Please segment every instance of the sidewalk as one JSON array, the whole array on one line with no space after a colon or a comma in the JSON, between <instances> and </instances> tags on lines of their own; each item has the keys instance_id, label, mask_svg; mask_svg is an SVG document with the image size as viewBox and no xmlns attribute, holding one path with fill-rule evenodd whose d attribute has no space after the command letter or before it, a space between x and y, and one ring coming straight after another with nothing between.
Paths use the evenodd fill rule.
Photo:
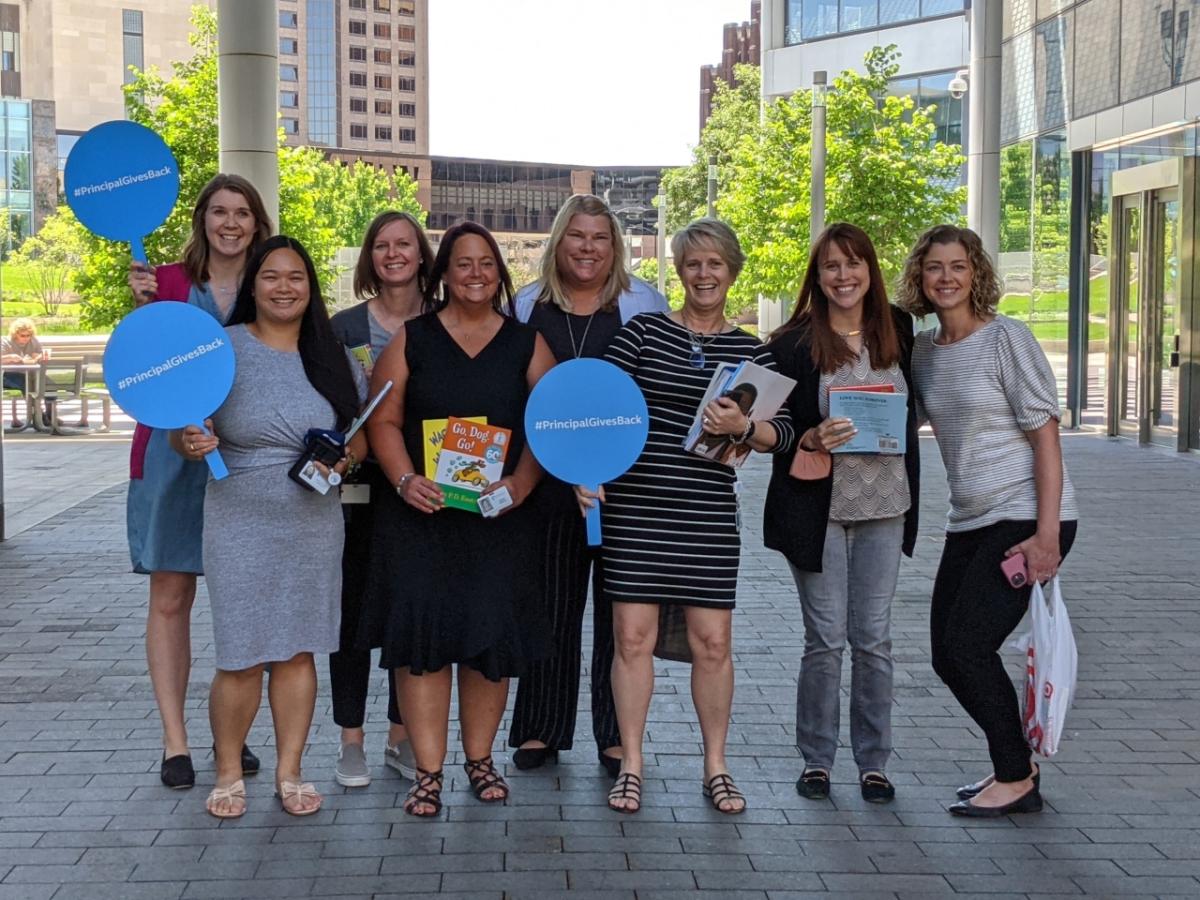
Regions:
<instances>
[{"instance_id":1,"label":"sidewalk","mask_svg":"<svg viewBox=\"0 0 1200 900\"><path fill-rule=\"evenodd\" d=\"M458 897L672 900L702 896L748 900L801 900L829 895L868 900L953 896L1002 900L1069 895L1111 898L1200 896L1200 462L1090 435L1069 435L1063 443L1084 512L1078 540L1063 577L1081 654L1079 691L1062 753L1043 765L1044 814L971 824L945 813L955 786L984 775L989 767L981 738L928 666L927 608L940 546L946 492L934 445L924 440L923 526L916 559L905 560L894 615L897 697L894 718L896 802L879 808L862 802L844 737L830 801L802 801L792 787L801 767L791 739L796 675L803 637L795 589L781 558L761 548L759 514L768 468L759 460L745 469L747 529L734 643L737 688L729 764L750 801L748 813L732 818L712 811L700 794L700 746L684 666L662 663L648 729L645 807L634 817L610 812L583 711L575 748L557 766L526 774L505 765L514 790L508 806L484 806L468 793L459 750L447 764L446 808L438 821L417 821L400 809L407 783L381 767L386 698L378 675L368 722L368 754L378 778L366 789L343 790L332 782L338 732L331 721L325 663L305 774L326 794L325 809L309 820L286 817L271 796L270 717L260 713L250 745L263 751L265 772L248 782L249 812L241 821L218 823L202 811L213 776L205 702L212 666L211 623L202 591L193 620L195 666L189 708L199 786L190 792L172 793L158 785L159 731L143 656L146 580L127 574L123 483L116 483L0 545L0 898ZM5 444L10 486L28 462Z\"/></svg>"}]
</instances>

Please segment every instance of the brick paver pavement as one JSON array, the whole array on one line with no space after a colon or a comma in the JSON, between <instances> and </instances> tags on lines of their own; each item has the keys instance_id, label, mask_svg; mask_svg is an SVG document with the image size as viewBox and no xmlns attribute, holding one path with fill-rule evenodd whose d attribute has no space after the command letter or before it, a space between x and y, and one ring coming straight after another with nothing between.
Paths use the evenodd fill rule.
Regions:
<instances>
[{"instance_id":1,"label":"brick paver pavement","mask_svg":"<svg viewBox=\"0 0 1200 900\"><path fill-rule=\"evenodd\" d=\"M701 891L723 898L789 900L835 894L865 900L935 897L1200 897L1200 529L1200 465L1195 461L1093 436L1070 435L1063 442L1084 510L1080 536L1064 577L1081 653L1080 684L1063 752L1043 765L1047 810L1041 815L970 824L945 813L953 788L990 768L979 735L929 669L926 632L928 599L939 550L945 491L934 446L923 440L927 472L922 535L915 560L905 560L894 615L896 674L894 805L873 807L859 798L848 753L842 752L830 801L805 802L792 789L799 767L791 726L802 631L794 586L778 555L762 550L757 521L767 468L760 462L746 468L748 529L734 640L738 685L730 743L730 764L751 805L743 817L722 817L701 798L698 731L688 698L686 666L662 664L649 725L645 808L636 817L610 813L582 714L579 741L558 766L527 774L508 769L514 791L508 806L484 806L469 796L456 753L441 819L418 822L400 809L406 784L380 767L384 716L381 676L371 705L368 751L378 777L368 789L341 790L331 778L336 745L324 673L306 772L327 795L325 810L310 819L289 819L272 800L270 769L249 782L249 812L242 821L217 823L201 807L213 775L204 698L212 663L209 615L202 596L193 626L196 663L189 706L200 785L192 792L172 793L158 785L159 731L143 658L145 581L127 573L122 487L111 488L0 546L0 899L353 896L684 898ZM261 714L251 740L270 764L268 715Z\"/></svg>"}]
</instances>

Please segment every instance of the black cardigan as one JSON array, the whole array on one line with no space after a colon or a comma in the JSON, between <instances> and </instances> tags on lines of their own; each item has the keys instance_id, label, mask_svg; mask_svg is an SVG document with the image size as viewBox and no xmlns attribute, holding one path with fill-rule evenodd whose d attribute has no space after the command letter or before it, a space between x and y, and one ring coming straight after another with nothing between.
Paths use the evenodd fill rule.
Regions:
<instances>
[{"instance_id":1,"label":"black cardigan","mask_svg":"<svg viewBox=\"0 0 1200 900\"><path fill-rule=\"evenodd\" d=\"M773 456L773 469L764 508L763 534L765 546L780 552L800 571L820 572L831 500L832 476L817 480L799 480L789 474L794 453L781 451ZM808 344L799 342L794 332L772 340L767 346L776 359L779 372L798 381L786 403L796 428L796 441L823 420L819 406L820 373L813 362ZM907 313L892 305L892 311L901 345L901 370L909 386L905 464L912 504L906 514L902 550L912 557L918 525L920 461L914 391L912 387L911 354L913 343L913 318Z\"/></svg>"},{"instance_id":2,"label":"black cardigan","mask_svg":"<svg viewBox=\"0 0 1200 900\"><path fill-rule=\"evenodd\" d=\"M363 301L350 308L340 311L331 317L331 325L336 336L348 349L370 343L370 328L368 314L368 303Z\"/></svg>"}]
</instances>

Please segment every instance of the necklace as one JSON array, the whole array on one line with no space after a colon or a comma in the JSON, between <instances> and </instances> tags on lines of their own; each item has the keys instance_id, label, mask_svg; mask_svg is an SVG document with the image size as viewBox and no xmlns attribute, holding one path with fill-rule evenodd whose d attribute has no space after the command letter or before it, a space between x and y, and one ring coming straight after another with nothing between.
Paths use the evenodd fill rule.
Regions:
<instances>
[{"instance_id":1,"label":"necklace","mask_svg":"<svg viewBox=\"0 0 1200 900\"><path fill-rule=\"evenodd\" d=\"M707 334L693 330L688 323L685 312L681 309L680 314L681 323L688 335L690 346L689 365L694 368L703 369L706 363L704 349L713 342L722 329L712 333Z\"/></svg>"},{"instance_id":2,"label":"necklace","mask_svg":"<svg viewBox=\"0 0 1200 900\"><path fill-rule=\"evenodd\" d=\"M860 329L843 332L835 329L835 333L842 338L846 338L858 336L863 333L863 329Z\"/></svg>"},{"instance_id":3,"label":"necklace","mask_svg":"<svg viewBox=\"0 0 1200 900\"><path fill-rule=\"evenodd\" d=\"M585 347L588 334L595 315L598 310L594 310L588 317L582 337L577 347L576 345L570 313L566 313L566 321L574 359L579 359L581 356Z\"/></svg>"}]
</instances>

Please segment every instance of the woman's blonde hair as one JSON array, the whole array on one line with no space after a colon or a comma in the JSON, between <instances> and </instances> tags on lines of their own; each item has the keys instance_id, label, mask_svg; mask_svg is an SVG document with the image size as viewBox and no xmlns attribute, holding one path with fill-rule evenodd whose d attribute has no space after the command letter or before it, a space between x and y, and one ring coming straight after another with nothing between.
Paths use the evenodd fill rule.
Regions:
<instances>
[{"instance_id":1,"label":"woman's blonde hair","mask_svg":"<svg viewBox=\"0 0 1200 900\"><path fill-rule=\"evenodd\" d=\"M735 232L723 222L714 218L704 217L693 221L673 236L671 244L674 265L678 274L683 277L685 255L705 245L713 246L729 268L733 279L736 280L745 262L745 257Z\"/></svg>"},{"instance_id":2,"label":"woman's blonde hair","mask_svg":"<svg viewBox=\"0 0 1200 900\"><path fill-rule=\"evenodd\" d=\"M10 324L8 333L9 339L14 339L18 331L29 330L36 337L36 327L34 322L31 318L25 317L21 317L13 320Z\"/></svg>"},{"instance_id":3,"label":"woman's blonde hair","mask_svg":"<svg viewBox=\"0 0 1200 900\"><path fill-rule=\"evenodd\" d=\"M973 314L979 319L995 314L1002 292L1002 288L991 259L983 247L980 237L971 229L950 225L940 225L926 231L920 236L905 262L896 293L897 304L914 316L927 316L936 312L935 308L923 292L923 267L927 254L934 244L960 244L966 252L972 271L970 302Z\"/></svg>"},{"instance_id":4,"label":"woman's blonde hair","mask_svg":"<svg viewBox=\"0 0 1200 900\"><path fill-rule=\"evenodd\" d=\"M565 236L572 218L577 215L604 217L608 222L611 234L612 266L601 293L599 310L609 311L616 307L619 297L631 288L620 221L601 198L586 193L569 197L555 217L549 238L545 246L540 266L540 286L536 301L552 303L569 314L574 308L557 267L556 256L558 248Z\"/></svg>"}]
</instances>

